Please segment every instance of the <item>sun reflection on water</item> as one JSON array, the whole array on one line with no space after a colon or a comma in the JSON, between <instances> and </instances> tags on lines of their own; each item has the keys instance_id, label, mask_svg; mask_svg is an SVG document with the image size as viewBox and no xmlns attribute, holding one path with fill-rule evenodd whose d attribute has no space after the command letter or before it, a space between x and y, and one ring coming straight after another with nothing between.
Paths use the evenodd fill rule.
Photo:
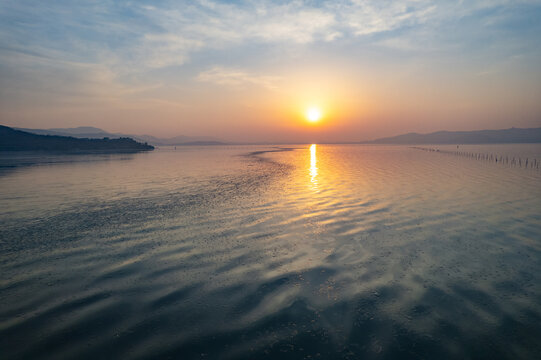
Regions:
<instances>
[{"instance_id":1,"label":"sun reflection on water","mask_svg":"<svg viewBox=\"0 0 541 360\"><path fill-rule=\"evenodd\" d=\"M316 144L312 144L310 147L310 156L311 154L310 168L311 182L313 186L313 189L316 190L318 184L317 180L318 170L317 165L316 148Z\"/></svg>"}]
</instances>

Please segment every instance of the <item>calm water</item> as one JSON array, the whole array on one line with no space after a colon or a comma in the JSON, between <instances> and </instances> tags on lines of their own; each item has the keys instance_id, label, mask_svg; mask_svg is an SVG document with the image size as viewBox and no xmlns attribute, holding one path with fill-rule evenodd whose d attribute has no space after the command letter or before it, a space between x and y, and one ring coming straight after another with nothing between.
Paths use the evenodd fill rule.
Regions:
<instances>
[{"instance_id":1,"label":"calm water","mask_svg":"<svg viewBox=\"0 0 541 360\"><path fill-rule=\"evenodd\" d=\"M283 359L492 358L526 359L541 358L541 171L395 146L299 145L281 149L270 147L224 147L161 149L149 153L114 155L43 156L36 154L0 155L0 314L0 359L37 358L74 358ZM469 146L476 151L541 158L540 145Z\"/></svg>"}]
</instances>

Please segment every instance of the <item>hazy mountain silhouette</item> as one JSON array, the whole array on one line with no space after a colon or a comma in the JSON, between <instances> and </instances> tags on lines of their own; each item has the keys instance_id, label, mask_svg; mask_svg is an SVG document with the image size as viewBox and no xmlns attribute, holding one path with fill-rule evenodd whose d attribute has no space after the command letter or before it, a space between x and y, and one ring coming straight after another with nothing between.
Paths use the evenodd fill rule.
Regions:
<instances>
[{"instance_id":1,"label":"hazy mountain silhouette","mask_svg":"<svg viewBox=\"0 0 541 360\"><path fill-rule=\"evenodd\" d=\"M65 128L37 129L15 128L15 129L31 133L43 135L71 136L77 138L99 138L108 137L112 139L129 137L142 142L146 142L153 145L163 146L164 145L222 145L227 143L224 141L216 138L204 136L183 136L183 135L170 138L160 138L148 135L139 135L112 133L109 133L101 129L93 127L77 127L75 128Z\"/></svg>"},{"instance_id":2,"label":"hazy mountain silhouette","mask_svg":"<svg viewBox=\"0 0 541 360\"><path fill-rule=\"evenodd\" d=\"M516 128L509 128L511 129L491 130L467 131L458 131L454 132L448 131L440 131L427 134L410 133L391 137L382 138L370 141L363 141L360 143L373 144L480 144L503 143L541 143L541 128L530 128L526 129Z\"/></svg>"},{"instance_id":3,"label":"hazy mountain silhouette","mask_svg":"<svg viewBox=\"0 0 541 360\"><path fill-rule=\"evenodd\" d=\"M88 134L107 133L103 130L95 127L82 126L84 127L68 128L53 128L48 130L59 132L73 134Z\"/></svg>"},{"instance_id":4,"label":"hazy mountain silhouette","mask_svg":"<svg viewBox=\"0 0 541 360\"><path fill-rule=\"evenodd\" d=\"M84 151L101 151L124 152L153 150L154 146L137 142L130 138L120 138L110 139L106 137L101 139L79 138L70 136L48 135L41 135L13 129L9 127L0 125L0 151L59 151L63 152L67 151L71 152Z\"/></svg>"}]
</instances>

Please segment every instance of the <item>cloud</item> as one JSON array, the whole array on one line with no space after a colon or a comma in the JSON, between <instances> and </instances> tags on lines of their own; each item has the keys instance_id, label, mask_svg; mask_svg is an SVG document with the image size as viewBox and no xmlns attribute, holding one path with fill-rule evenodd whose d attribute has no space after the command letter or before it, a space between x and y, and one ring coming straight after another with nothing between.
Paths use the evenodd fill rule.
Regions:
<instances>
[{"instance_id":1,"label":"cloud","mask_svg":"<svg viewBox=\"0 0 541 360\"><path fill-rule=\"evenodd\" d=\"M419 0L392 1L388 0L343 0L316 2L310 1L275 2L257 0L229 3L207 0L200 0L185 4L171 4L165 7L148 10L147 6L142 5L139 9L140 14L159 31L144 35L144 39L151 37L160 37L160 42L143 41L142 45L149 57L142 62L152 67L179 65L185 64L193 53L204 50L215 50L238 47L253 43L262 44L271 46L275 44L294 46L323 42L331 42L344 38L354 42L356 38L361 38L404 29L419 28L425 26L433 30L441 23L457 20L488 9L517 6L518 2L511 2L507 0L454 2Z\"/></svg>"},{"instance_id":2,"label":"cloud","mask_svg":"<svg viewBox=\"0 0 541 360\"><path fill-rule=\"evenodd\" d=\"M141 83L120 81L117 72L113 71L109 65L97 63L88 63L57 59L58 54L54 51L39 49L34 53L21 52L16 49L4 49L0 54L0 76L3 80L3 85L0 89L0 103L3 107L8 108L21 105L25 107L30 104L34 107L78 107L99 106L119 103L124 99L136 97L158 88L160 83Z\"/></svg>"},{"instance_id":3,"label":"cloud","mask_svg":"<svg viewBox=\"0 0 541 360\"><path fill-rule=\"evenodd\" d=\"M313 6L312 2L298 1L283 3L275 3L264 1L251 1L236 3L227 3L205 0L199 0L190 4L172 5L168 7L148 9L144 4L137 10L149 23L155 24L159 31L144 35L140 43L141 53L148 54L140 61L150 67L159 67L182 65L187 62L193 53L201 50L218 49L242 46L247 43L274 44L304 45L316 42L331 42L346 36L361 36L394 29L406 23L420 22L432 7L419 5L419 1L413 2L416 7L401 5L382 6L379 1L364 1L324 2L319 6Z\"/></svg>"},{"instance_id":4,"label":"cloud","mask_svg":"<svg viewBox=\"0 0 541 360\"><path fill-rule=\"evenodd\" d=\"M436 8L431 2L423 1L401 1L397 2L389 1L365 1L353 0L355 1L341 2L331 7L337 14L348 31L355 36L364 36L392 30L405 26L417 25L426 22L430 15Z\"/></svg>"},{"instance_id":5,"label":"cloud","mask_svg":"<svg viewBox=\"0 0 541 360\"><path fill-rule=\"evenodd\" d=\"M149 11L145 5L136 10L159 30L149 34L144 34L140 46L145 49L150 58L144 61L154 67L158 66L183 65L194 51L206 49L221 49L229 47L241 46L248 43L277 44L275 43L306 44L316 41L331 41L339 37L340 33L336 28L337 23L334 13L323 8L312 8L299 1L283 4L277 4L261 1L242 2L238 4L226 4L214 1L200 0L187 5L174 5ZM159 39L159 41L147 41L150 39Z\"/></svg>"},{"instance_id":6,"label":"cloud","mask_svg":"<svg viewBox=\"0 0 541 360\"><path fill-rule=\"evenodd\" d=\"M142 60L145 65L152 68L160 68L175 65L181 65L188 60L188 54L204 47L203 41L188 38L178 35L168 33L166 34L148 34L144 36L142 43L137 52L137 58Z\"/></svg>"},{"instance_id":7,"label":"cloud","mask_svg":"<svg viewBox=\"0 0 541 360\"><path fill-rule=\"evenodd\" d=\"M0 45L11 45L15 43L33 50L38 45L63 51L65 58L90 61L103 62L99 54L113 54L109 58L117 62L119 71L137 71L183 65L189 62L195 53L242 47L251 44L301 46L320 42L324 43L345 39L353 42L357 39L407 28L427 26L434 30L439 23L460 19L487 9L502 8L539 3L531 0L519 1L502 0L452 1L405 0L401 1L379 0L354 0L273 2L260 0L250 0L231 2L204 0L154 3L119 1L113 7L108 1L81 1L76 3L59 1L54 3L29 4L25 2L7 1L0 11Z\"/></svg>"},{"instance_id":8,"label":"cloud","mask_svg":"<svg viewBox=\"0 0 541 360\"><path fill-rule=\"evenodd\" d=\"M257 67L260 61L267 60L265 51L274 47L288 49L280 53L287 56L305 48L324 49L334 42L343 44L336 56L350 56L350 50L378 46L419 54L434 47L451 48L460 54L468 38L488 38L495 43L501 40L490 31L514 13L508 9L520 9L521 14L527 13L528 6L539 5L540 1L500 0L443 1L411 0L395 1L385 0L283 1L243 0L232 2L208 0L149 2L116 1L114 5L107 0L82 1L30 2L5 0L0 7L0 49L5 55L8 50L19 54L9 61L1 59L4 73L18 73L20 79L37 78L50 79L51 84L58 82L49 75L55 73L57 79L65 79L65 86L56 88L99 89L101 85L116 94L125 94L127 87L137 86L139 80L153 82L192 79L196 72L200 81L232 86L258 85L272 90L280 80L272 76L260 75L229 67L219 66L200 72L209 64L220 64L224 53L232 54L228 62L241 60ZM532 49L531 41L521 36L513 36L515 46L522 41ZM469 28L454 26L457 21L471 17ZM443 32L441 24L452 24L446 28L455 32ZM33 92L31 82L21 80L20 85L29 86ZM43 58L56 65L43 66ZM195 58L204 60L204 64L193 63ZM486 45L486 41L479 41L473 45ZM512 42L499 42L509 48ZM179 67L187 68L186 72L178 71ZM159 81L152 77L162 75Z\"/></svg>"},{"instance_id":9,"label":"cloud","mask_svg":"<svg viewBox=\"0 0 541 360\"><path fill-rule=\"evenodd\" d=\"M226 68L217 66L202 72L197 77L197 81L210 82L221 85L240 88L249 85L256 85L271 90L277 89L277 84L283 79L281 77L261 75L249 73L239 69Z\"/></svg>"}]
</instances>

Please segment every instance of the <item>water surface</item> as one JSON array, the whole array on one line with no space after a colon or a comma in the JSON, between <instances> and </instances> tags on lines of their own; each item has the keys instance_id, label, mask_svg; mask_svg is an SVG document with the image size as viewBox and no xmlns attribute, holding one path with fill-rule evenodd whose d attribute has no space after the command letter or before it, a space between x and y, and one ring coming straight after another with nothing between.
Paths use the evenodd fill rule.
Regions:
<instances>
[{"instance_id":1,"label":"water surface","mask_svg":"<svg viewBox=\"0 0 541 360\"><path fill-rule=\"evenodd\" d=\"M113 155L79 155L1 154L0 161L0 350L3 359L34 358L181 358L185 359L348 358L494 358L525 359L541 357L541 170L521 168L446 154L426 152L402 146L300 145L285 147L252 146L163 148L149 153ZM467 150L541 158L540 145L506 145L502 146L470 146Z\"/></svg>"}]
</instances>

